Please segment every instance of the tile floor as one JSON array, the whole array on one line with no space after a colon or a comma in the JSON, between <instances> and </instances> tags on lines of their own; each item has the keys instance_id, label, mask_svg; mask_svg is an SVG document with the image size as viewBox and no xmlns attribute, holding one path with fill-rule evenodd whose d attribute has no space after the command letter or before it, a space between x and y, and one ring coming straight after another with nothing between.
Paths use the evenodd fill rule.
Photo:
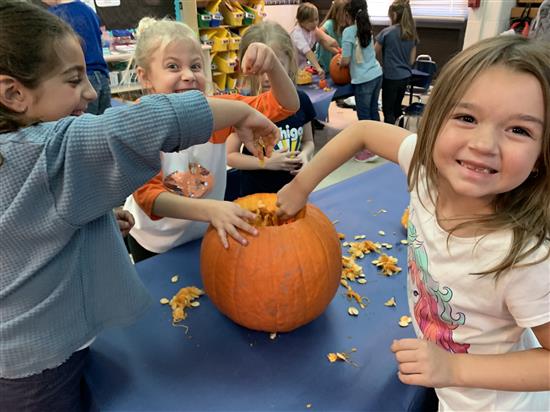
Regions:
<instances>
[{"instance_id":1,"label":"tile floor","mask_svg":"<svg viewBox=\"0 0 550 412\"><path fill-rule=\"evenodd\" d=\"M337 106L335 102L332 102L329 108L329 121L324 123L325 125L324 130L314 130L314 137L316 152L327 142L348 125L358 120L354 109L346 108L341 108ZM330 174L317 186L316 190L326 187L365 171L369 170L386 162L386 160L380 158L373 163L362 163L351 159Z\"/></svg>"}]
</instances>

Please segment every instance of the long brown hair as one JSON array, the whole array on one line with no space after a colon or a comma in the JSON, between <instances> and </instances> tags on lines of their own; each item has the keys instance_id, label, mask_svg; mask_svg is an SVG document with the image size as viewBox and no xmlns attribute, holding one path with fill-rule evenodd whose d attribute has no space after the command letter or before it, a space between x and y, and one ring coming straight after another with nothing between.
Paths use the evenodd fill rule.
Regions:
<instances>
[{"instance_id":1,"label":"long brown hair","mask_svg":"<svg viewBox=\"0 0 550 412\"><path fill-rule=\"evenodd\" d=\"M541 85L545 104L544 111L544 126L540 156L536 165L538 171L513 190L496 195L493 204L494 213L487 216L474 216L470 221L457 225L453 231L468 226L478 225L490 232L506 229L511 230L513 234L512 246L508 254L502 261L488 271L477 273L484 275L494 273L496 278L510 268L537 263L550 257L550 249L542 259L532 262L525 263L525 259L540 247L549 243L550 239L550 66L550 45L517 36L500 36L480 41L463 51L450 60L441 72L430 96L418 129L418 141L411 162L408 184L411 191L418 185L420 179L424 179L431 201L436 204L433 190L438 180L438 171L433 160L434 145L441 130L455 107L477 75L488 68L499 65L520 73L527 73L535 77ZM506 85L495 85L495 87L506 87Z\"/></svg>"},{"instance_id":2,"label":"long brown hair","mask_svg":"<svg viewBox=\"0 0 550 412\"><path fill-rule=\"evenodd\" d=\"M54 15L39 7L22 1L4 1L0 1L0 74L9 76L17 80L27 88L35 89L60 65L60 58L56 51L60 47L60 43L69 36L79 39L70 26ZM0 132L14 131L26 126L21 115L0 104Z\"/></svg>"},{"instance_id":3,"label":"long brown hair","mask_svg":"<svg viewBox=\"0 0 550 412\"><path fill-rule=\"evenodd\" d=\"M418 37L415 24L409 2L409 0L394 0L394 2L389 6L388 13L392 24L399 24L401 29L401 40L418 40Z\"/></svg>"},{"instance_id":4,"label":"long brown hair","mask_svg":"<svg viewBox=\"0 0 550 412\"><path fill-rule=\"evenodd\" d=\"M350 0L333 0L328 12L324 19L320 25L322 27L326 21L331 20L333 21L333 26L335 34L341 35L343 31L347 26L346 20L347 20L346 10L345 8Z\"/></svg>"}]
</instances>

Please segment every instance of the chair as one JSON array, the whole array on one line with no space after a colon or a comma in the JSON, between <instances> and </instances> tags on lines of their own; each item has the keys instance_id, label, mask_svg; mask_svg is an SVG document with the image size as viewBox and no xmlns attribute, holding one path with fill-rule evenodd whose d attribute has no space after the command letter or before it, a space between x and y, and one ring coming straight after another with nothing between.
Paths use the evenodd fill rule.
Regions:
<instances>
[{"instance_id":1,"label":"chair","mask_svg":"<svg viewBox=\"0 0 550 412\"><path fill-rule=\"evenodd\" d=\"M413 101L413 96L418 98L419 101L422 102L421 94L425 94L428 93L433 77L437 70L437 64L432 60L431 56L424 54L418 56L413 67L410 84L408 85L409 99L409 105L411 105Z\"/></svg>"}]
</instances>

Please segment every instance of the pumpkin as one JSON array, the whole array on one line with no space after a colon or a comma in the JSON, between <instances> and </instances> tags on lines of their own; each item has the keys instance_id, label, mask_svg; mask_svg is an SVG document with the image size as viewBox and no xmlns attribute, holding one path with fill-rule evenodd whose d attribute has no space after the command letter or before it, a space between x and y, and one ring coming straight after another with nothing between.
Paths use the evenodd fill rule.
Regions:
<instances>
[{"instance_id":1,"label":"pumpkin","mask_svg":"<svg viewBox=\"0 0 550 412\"><path fill-rule=\"evenodd\" d=\"M345 67L341 67L339 64L339 60L341 59L341 54L339 53L334 55L330 63L329 68L329 72L332 79L334 83L338 85L343 85L351 83L351 77L350 73L349 66Z\"/></svg>"},{"instance_id":2,"label":"pumpkin","mask_svg":"<svg viewBox=\"0 0 550 412\"><path fill-rule=\"evenodd\" d=\"M234 201L241 206L256 213L256 219L252 224L258 228L258 236L248 236L249 244L244 247L229 237L229 249L223 247L214 228L209 226L201 245L201 273L205 292L217 309L238 324L253 330L269 332L288 332L310 322L323 313L338 289L341 275L341 248L337 234L330 220L315 206L308 204L290 221L280 222L276 215L276 194L254 194Z\"/></svg>"}]
</instances>

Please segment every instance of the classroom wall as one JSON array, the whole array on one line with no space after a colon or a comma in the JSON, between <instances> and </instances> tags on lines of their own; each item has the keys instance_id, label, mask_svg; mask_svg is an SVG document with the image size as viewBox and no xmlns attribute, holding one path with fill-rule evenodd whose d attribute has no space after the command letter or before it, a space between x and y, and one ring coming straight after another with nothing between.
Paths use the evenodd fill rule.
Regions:
<instances>
[{"instance_id":1,"label":"classroom wall","mask_svg":"<svg viewBox=\"0 0 550 412\"><path fill-rule=\"evenodd\" d=\"M516 0L502 0L498 1L482 1L481 6L477 9L469 8L468 23L465 35L463 48L465 48L482 39L498 35L508 29L511 9L516 5Z\"/></svg>"}]
</instances>

